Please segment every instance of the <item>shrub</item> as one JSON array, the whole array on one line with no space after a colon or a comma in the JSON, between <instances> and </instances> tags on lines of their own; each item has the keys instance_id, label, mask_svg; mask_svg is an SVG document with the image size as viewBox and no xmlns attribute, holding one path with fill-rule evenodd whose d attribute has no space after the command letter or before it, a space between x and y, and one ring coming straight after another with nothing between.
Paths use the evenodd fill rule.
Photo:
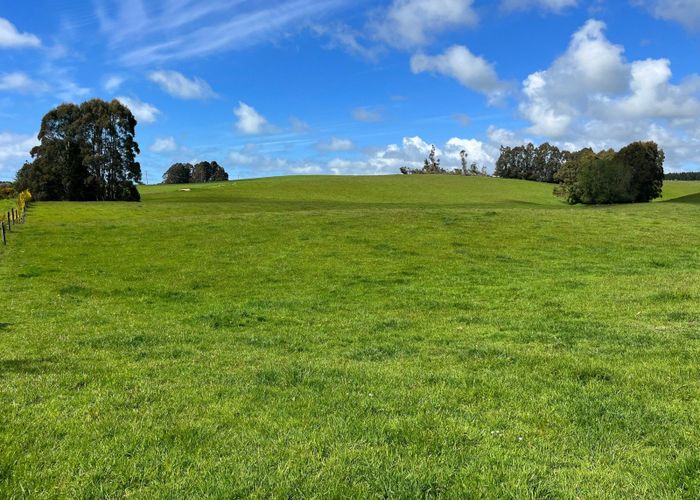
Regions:
<instances>
[{"instance_id":1,"label":"shrub","mask_svg":"<svg viewBox=\"0 0 700 500\"><path fill-rule=\"evenodd\" d=\"M560 183L555 190L555 194L565 198L568 203L599 204L645 202L660 197L663 183L663 166L664 154L654 142L638 142L629 145L616 154L612 149L595 154L590 148L569 155L568 159L556 175L554 179Z\"/></svg>"}]
</instances>

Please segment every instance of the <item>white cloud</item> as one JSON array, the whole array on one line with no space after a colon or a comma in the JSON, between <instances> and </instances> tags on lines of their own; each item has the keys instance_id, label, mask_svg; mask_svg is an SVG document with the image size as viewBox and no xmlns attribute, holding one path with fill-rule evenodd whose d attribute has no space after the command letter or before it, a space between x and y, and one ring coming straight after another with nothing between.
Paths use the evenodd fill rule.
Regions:
<instances>
[{"instance_id":1,"label":"white cloud","mask_svg":"<svg viewBox=\"0 0 700 500\"><path fill-rule=\"evenodd\" d=\"M245 147L238 151L232 151L229 156L230 161L235 164L240 165L253 165L259 161L259 157L257 153L256 147L252 144L247 144Z\"/></svg>"},{"instance_id":2,"label":"white cloud","mask_svg":"<svg viewBox=\"0 0 700 500\"><path fill-rule=\"evenodd\" d=\"M471 53L467 47L455 45L449 48L441 55L429 56L421 53L414 55L411 59L411 69L414 74L425 72L437 73L454 78L464 86L487 96L491 104L502 102L507 92L507 85L499 79L493 65L484 59Z\"/></svg>"},{"instance_id":3,"label":"white cloud","mask_svg":"<svg viewBox=\"0 0 700 500\"><path fill-rule=\"evenodd\" d=\"M693 31L700 30L700 3L696 0L634 0L633 3L645 7L657 18L680 23L687 29Z\"/></svg>"},{"instance_id":4,"label":"white cloud","mask_svg":"<svg viewBox=\"0 0 700 500\"><path fill-rule=\"evenodd\" d=\"M121 96L116 97L116 99L131 110L138 122L149 124L155 122L160 112L155 106L141 101L139 99Z\"/></svg>"},{"instance_id":5,"label":"white cloud","mask_svg":"<svg viewBox=\"0 0 700 500\"><path fill-rule=\"evenodd\" d=\"M308 175L319 174L323 172L323 168L321 166L314 164L303 164L303 165L292 167L289 170L291 173L301 175Z\"/></svg>"},{"instance_id":6,"label":"white cloud","mask_svg":"<svg viewBox=\"0 0 700 500\"><path fill-rule=\"evenodd\" d=\"M0 17L0 48L41 47L41 40L35 35L28 33L20 33L17 29L10 21L4 18Z\"/></svg>"},{"instance_id":7,"label":"white cloud","mask_svg":"<svg viewBox=\"0 0 700 500\"><path fill-rule=\"evenodd\" d=\"M624 48L618 45L611 44L604 35L605 23L590 19L579 31L574 34L567 52L555 61L549 69L530 74L523 84L523 91L525 98L520 107L522 114L532 122L531 131L536 134L554 137L564 136L574 122L581 108L585 108L589 99L608 94L619 95L628 88L629 70L623 58Z\"/></svg>"},{"instance_id":8,"label":"white cloud","mask_svg":"<svg viewBox=\"0 0 700 500\"><path fill-rule=\"evenodd\" d=\"M22 72L14 72L0 75L0 91L10 91L27 94L47 92L49 90L49 86L45 82L33 80L29 76Z\"/></svg>"},{"instance_id":9,"label":"white cloud","mask_svg":"<svg viewBox=\"0 0 700 500\"><path fill-rule=\"evenodd\" d=\"M546 69L531 74L523 83L523 92L519 107L521 114L531 123L526 132L570 150L588 147L597 150L620 147L635 140L655 140L667 152L666 166L671 170L698 163L700 156L700 75L691 75L678 84L672 83L671 63L668 59L626 60L623 47L612 43L604 36L605 24L591 19L574 34L567 51ZM505 137L507 132L500 130L501 137ZM495 128L491 135L496 136Z\"/></svg>"},{"instance_id":10,"label":"white cloud","mask_svg":"<svg viewBox=\"0 0 700 500\"><path fill-rule=\"evenodd\" d=\"M472 7L473 0L393 0L392 3L379 19L374 21L372 28L377 38L395 47L404 48L412 48L427 45L436 33L466 26L475 26L478 22L478 16Z\"/></svg>"},{"instance_id":11,"label":"white cloud","mask_svg":"<svg viewBox=\"0 0 700 500\"><path fill-rule=\"evenodd\" d=\"M380 111L372 110L366 107L361 107L353 110L352 114L353 118L357 121L368 123L379 122L382 118Z\"/></svg>"},{"instance_id":12,"label":"white cloud","mask_svg":"<svg viewBox=\"0 0 700 500\"><path fill-rule=\"evenodd\" d=\"M117 75L113 75L108 77L104 82L103 86L106 91L110 93L114 93L114 92L118 91L125 81L125 78Z\"/></svg>"},{"instance_id":13,"label":"white cloud","mask_svg":"<svg viewBox=\"0 0 700 500\"><path fill-rule=\"evenodd\" d=\"M328 143L319 143L317 146L320 151L332 152L343 151L348 151L354 148L353 142L349 139L343 139L335 137L332 137Z\"/></svg>"},{"instance_id":14,"label":"white cloud","mask_svg":"<svg viewBox=\"0 0 700 500\"><path fill-rule=\"evenodd\" d=\"M243 102L239 102L238 107L234 109L234 113L238 120L236 126L240 133L252 135L264 133L270 131L271 127L267 120L252 107Z\"/></svg>"},{"instance_id":15,"label":"white cloud","mask_svg":"<svg viewBox=\"0 0 700 500\"><path fill-rule=\"evenodd\" d=\"M501 6L503 10L508 11L524 10L532 8L538 8L544 10L550 10L555 12L559 12L569 7L574 7L578 5L578 0L502 0Z\"/></svg>"},{"instance_id":16,"label":"white cloud","mask_svg":"<svg viewBox=\"0 0 700 500\"><path fill-rule=\"evenodd\" d=\"M233 0L190 1L186 0L128 0L95 0L97 16L101 30L105 34L112 49L120 54L122 62L132 65L144 65L191 58L245 48L281 37L291 30L297 30L304 25L345 4L344 0L313 1L309 0L282 0L275 2L260 2Z\"/></svg>"},{"instance_id":17,"label":"white cloud","mask_svg":"<svg viewBox=\"0 0 700 500\"><path fill-rule=\"evenodd\" d=\"M487 134L492 144L499 147L502 146L515 146L525 144L532 141L529 139L523 138L513 131L491 125L487 130Z\"/></svg>"},{"instance_id":18,"label":"white cloud","mask_svg":"<svg viewBox=\"0 0 700 500\"><path fill-rule=\"evenodd\" d=\"M177 151L178 147L176 142L173 137L165 137L163 138L156 138L154 142L150 147L150 151L157 153L169 153Z\"/></svg>"},{"instance_id":19,"label":"white cloud","mask_svg":"<svg viewBox=\"0 0 700 500\"><path fill-rule=\"evenodd\" d=\"M207 82L197 77L193 79L189 79L180 73L175 71L168 71L162 70L149 73L149 79L158 84L163 91L175 97L188 100L191 99L205 99L217 96Z\"/></svg>"},{"instance_id":20,"label":"white cloud","mask_svg":"<svg viewBox=\"0 0 700 500\"><path fill-rule=\"evenodd\" d=\"M22 167L23 162L30 159L30 150L39 143L35 136L17 134L5 132L0 132L0 177L7 179Z\"/></svg>"},{"instance_id":21,"label":"white cloud","mask_svg":"<svg viewBox=\"0 0 700 500\"><path fill-rule=\"evenodd\" d=\"M330 41L329 46L331 48L339 47L343 49L348 53L370 61L376 61L381 51L381 47L370 45L365 41L361 41L363 34L342 23L332 25L316 25L311 28L316 35L328 37Z\"/></svg>"},{"instance_id":22,"label":"white cloud","mask_svg":"<svg viewBox=\"0 0 700 500\"><path fill-rule=\"evenodd\" d=\"M497 149L492 146L475 139L465 139L456 137L449 139L445 146L445 157L443 160L443 166L447 165L452 168L456 168L461 165L461 151L467 151L469 164L475 162L480 166L490 166L494 165L499 153Z\"/></svg>"}]
</instances>

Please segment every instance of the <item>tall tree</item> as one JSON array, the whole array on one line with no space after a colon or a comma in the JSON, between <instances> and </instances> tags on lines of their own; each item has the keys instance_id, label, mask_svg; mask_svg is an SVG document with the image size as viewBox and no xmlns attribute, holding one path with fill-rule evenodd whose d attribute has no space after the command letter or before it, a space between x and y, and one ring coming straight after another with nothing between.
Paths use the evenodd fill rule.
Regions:
<instances>
[{"instance_id":1,"label":"tall tree","mask_svg":"<svg viewBox=\"0 0 700 500\"><path fill-rule=\"evenodd\" d=\"M139 149L135 139L136 121L129 109L114 99L110 104L97 98L79 105L63 104L48 112L43 118L38 137L40 144L31 150L33 161L24 165L17 175L18 189L29 189L38 200L70 200L83 201L122 200L131 201L140 199L134 183L141 181L141 166L136 160Z\"/></svg>"}]
</instances>

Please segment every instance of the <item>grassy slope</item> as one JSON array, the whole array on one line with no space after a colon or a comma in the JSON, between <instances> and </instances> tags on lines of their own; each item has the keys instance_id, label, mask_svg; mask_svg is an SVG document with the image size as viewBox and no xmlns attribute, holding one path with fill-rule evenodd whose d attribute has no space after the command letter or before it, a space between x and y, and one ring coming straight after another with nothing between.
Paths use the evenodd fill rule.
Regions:
<instances>
[{"instance_id":1,"label":"grassy slope","mask_svg":"<svg viewBox=\"0 0 700 500\"><path fill-rule=\"evenodd\" d=\"M0 478L0 496L234 495L407 496L442 494L453 496L697 496L700 492L700 228L698 221L700 183L668 182L664 201L639 206L568 207L551 196L551 186L517 181L419 176L371 178L282 178L193 187L189 193L172 186L147 187L141 204L37 203L0 255Z\"/></svg>"}]
</instances>

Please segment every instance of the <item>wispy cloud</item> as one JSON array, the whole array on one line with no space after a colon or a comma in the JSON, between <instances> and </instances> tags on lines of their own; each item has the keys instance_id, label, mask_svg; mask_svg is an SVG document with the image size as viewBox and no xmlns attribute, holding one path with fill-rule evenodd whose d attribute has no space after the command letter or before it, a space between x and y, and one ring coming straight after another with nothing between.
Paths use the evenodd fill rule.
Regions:
<instances>
[{"instance_id":1,"label":"wispy cloud","mask_svg":"<svg viewBox=\"0 0 700 500\"><path fill-rule=\"evenodd\" d=\"M122 62L129 65L145 65L175 60L204 56L214 53L248 47L302 26L343 4L349 0L281 0L274 2L262 2L255 0L213 0L206 2L196 2L192 0L160 0L146 3L142 0L98 0L97 13L102 32L106 35L112 47L120 51Z\"/></svg>"},{"instance_id":2,"label":"wispy cloud","mask_svg":"<svg viewBox=\"0 0 700 500\"><path fill-rule=\"evenodd\" d=\"M354 120L361 122L370 123L377 122L381 121L382 117L380 112L366 107L361 107L353 110L352 115Z\"/></svg>"},{"instance_id":3,"label":"wispy cloud","mask_svg":"<svg viewBox=\"0 0 700 500\"><path fill-rule=\"evenodd\" d=\"M174 97L187 100L198 99L205 99L217 96L207 82L197 77L189 79L182 74L176 71L168 71L162 70L151 72L148 76L150 80L159 85L162 90Z\"/></svg>"},{"instance_id":4,"label":"wispy cloud","mask_svg":"<svg viewBox=\"0 0 700 500\"><path fill-rule=\"evenodd\" d=\"M45 82L34 80L26 74L22 72L13 72L11 73L0 74L0 91L10 91L25 94L30 94L47 92L49 90L49 86Z\"/></svg>"}]
</instances>

